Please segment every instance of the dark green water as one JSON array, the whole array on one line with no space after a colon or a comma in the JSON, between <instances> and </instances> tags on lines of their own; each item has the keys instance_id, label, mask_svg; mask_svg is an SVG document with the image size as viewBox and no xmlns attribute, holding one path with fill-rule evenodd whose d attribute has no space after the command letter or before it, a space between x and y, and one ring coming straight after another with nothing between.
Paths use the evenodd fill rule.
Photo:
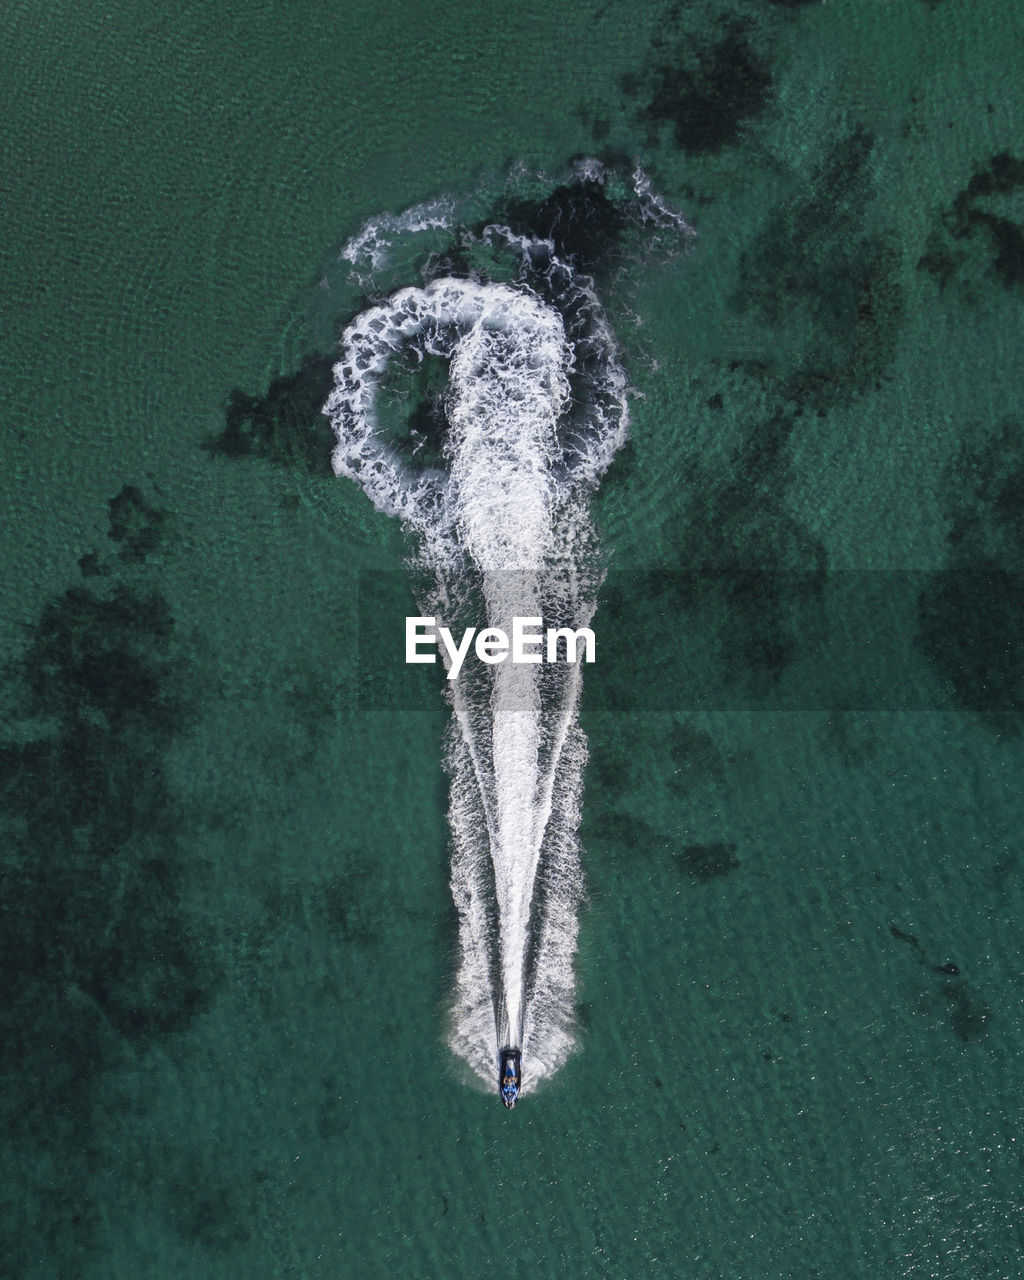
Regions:
<instances>
[{"instance_id":1,"label":"dark green water","mask_svg":"<svg viewBox=\"0 0 1024 1280\"><path fill-rule=\"evenodd\" d=\"M485 6L445 5L11 5L2 18L4 497L0 898L3 950L0 1274L14 1278L441 1276L676 1277L1019 1277L1022 1263L1020 768L1024 754L1024 440L1020 410L1024 235L1019 6L951 0ZM358 636L365 583L403 566L399 531L289 430L318 393L316 374L269 405L248 403L313 355L318 283L333 253L365 217L474 184L517 160L558 172L575 153L635 156L699 232L693 255L640 279L615 319L636 390L633 437L593 504L611 563L581 715L591 743L582 831L589 890L579 954L580 1053L512 1115L464 1082L442 1043L455 933L448 889L441 711L367 696ZM277 433L259 457L210 451L234 408Z\"/></svg>"}]
</instances>

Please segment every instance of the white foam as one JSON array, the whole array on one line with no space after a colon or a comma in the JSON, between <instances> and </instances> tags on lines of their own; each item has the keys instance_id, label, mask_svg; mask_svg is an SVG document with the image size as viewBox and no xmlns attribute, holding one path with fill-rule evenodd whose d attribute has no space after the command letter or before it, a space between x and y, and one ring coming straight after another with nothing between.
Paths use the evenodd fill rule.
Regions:
<instances>
[{"instance_id":1,"label":"white foam","mask_svg":"<svg viewBox=\"0 0 1024 1280\"><path fill-rule=\"evenodd\" d=\"M404 241L408 237L431 231L447 230L451 225L454 212L453 202L445 197L419 204L397 215L388 214L378 215L366 221L360 231L343 246L339 256L349 263L359 276L367 276L388 264L394 244Z\"/></svg>"},{"instance_id":2,"label":"white foam","mask_svg":"<svg viewBox=\"0 0 1024 1280\"><path fill-rule=\"evenodd\" d=\"M614 337L589 278L557 258L553 246L493 223L468 239L514 264L508 284L444 276L418 288L402 288L355 318L342 334L333 390L325 408L335 432L334 471L357 482L380 510L400 517L415 536L418 581L427 581L420 607L444 625L510 627L513 616L542 616L546 625L581 627L591 622L599 579L588 497L628 434L628 389ZM505 1044L522 1046L526 1088L558 1068L574 1047L574 962L583 885L577 835L587 745L577 719L583 676L576 665L467 664L445 691L453 713L445 760L450 775L451 887L459 918L459 951L449 1041L489 1087L495 1085L499 1050ZM381 382L398 354L440 357L449 362L444 464L418 469L398 455L377 412ZM341 254L360 274L385 268L396 236L453 229L452 202L438 201L368 223ZM634 175L634 192L657 223L679 220ZM604 170L595 160L576 173L585 181L603 181Z\"/></svg>"}]
</instances>

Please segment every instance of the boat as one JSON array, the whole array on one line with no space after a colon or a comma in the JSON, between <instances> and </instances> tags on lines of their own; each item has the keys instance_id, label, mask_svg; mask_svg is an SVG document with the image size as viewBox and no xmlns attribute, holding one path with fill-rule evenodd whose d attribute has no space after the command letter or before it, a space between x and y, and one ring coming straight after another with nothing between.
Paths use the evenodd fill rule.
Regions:
<instances>
[{"instance_id":1,"label":"boat","mask_svg":"<svg viewBox=\"0 0 1024 1280\"><path fill-rule=\"evenodd\" d=\"M504 1106L509 1109L514 1107L519 1097L521 1090L521 1050L517 1048L506 1047L501 1050L499 1072L499 1090Z\"/></svg>"}]
</instances>

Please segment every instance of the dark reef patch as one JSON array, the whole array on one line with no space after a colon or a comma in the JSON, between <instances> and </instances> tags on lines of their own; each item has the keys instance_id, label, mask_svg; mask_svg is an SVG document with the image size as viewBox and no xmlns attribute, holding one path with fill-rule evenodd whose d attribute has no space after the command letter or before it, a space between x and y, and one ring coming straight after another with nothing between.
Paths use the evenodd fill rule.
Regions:
<instances>
[{"instance_id":1,"label":"dark reef patch","mask_svg":"<svg viewBox=\"0 0 1024 1280\"><path fill-rule=\"evenodd\" d=\"M716 154L739 141L749 123L765 112L772 100L773 86L768 56L755 43L753 24L740 15L733 15L712 25L713 38L673 29L655 36L643 72L622 78L622 92L638 101L637 118L651 126L651 142L655 144L660 126L670 125L675 146L693 156ZM678 26L680 11L677 7L668 23L671 29Z\"/></svg>"},{"instance_id":2,"label":"dark reef patch","mask_svg":"<svg viewBox=\"0 0 1024 1280\"><path fill-rule=\"evenodd\" d=\"M967 1042L979 1039L986 1034L992 1015L990 1007L982 1000L973 994L963 982L951 981L943 985L942 994L948 1003L950 1024L954 1033L960 1039Z\"/></svg>"},{"instance_id":3,"label":"dark reef patch","mask_svg":"<svg viewBox=\"0 0 1024 1280\"><path fill-rule=\"evenodd\" d=\"M131 1041L182 1029L208 1000L210 979L200 949L188 946L189 929L180 905L182 862L178 846L183 827L163 769L163 752L192 721L172 648L173 620L166 602L155 592L142 596L120 585L106 600L75 587L46 607L22 664L26 714L55 726L46 736L0 746L0 772L5 788L4 818L21 832L4 850L6 936L20 939L5 955L6 995L22 994L42 983L52 993L73 989L90 1000L109 1026ZM3 1038L4 1060L24 1061L26 1050L48 1055L42 1043L53 1029L15 1020Z\"/></svg>"},{"instance_id":4,"label":"dark reef patch","mask_svg":"<svg viewBox=\"0 0 1024 1280\"><path fill-rule=\"evenodd\" d=\"M1024 560L1024 423L1012 418L1004 421L990 437L974 449L965 444L947 474L945 509L949 522L948 543L951 559L970 565L988 564L1005 571L1017 571Z\"/></svg>"},{"instance_id":5,"label":"dark reef patch","mask_svg":"<svg viewBox=\"0 0 1024 1280\"><path fill-rule=\"evenodd\" d=\"M700 844L687 845L681 852L673 855L680 870L701 882L706 882L723 876L741 865L736 855L736 844L721 842L704 845Z\"/></svg>"},{"instance_id":6,"label":"dark reef patch","mask_svg":"<svg viewBox=\"0 0 1024 1280\"><path fill-rule=\"evenodd\" d=\"M769 215L763 229L742 256L732 305L739 314L755 317L772 336L763 361L750 364L748 372L772 378L787 399L811 408L822 408L874 386L893 356L905 308L900 273L901 257L896 237L865 231L866 212L875 195L870 170L873 136L860 127L834 144L819 167L813 185L779 204Z\"/></svg>"},{"instance_id":7,"label":"dark reef patch","mask_svg":"<svg viewBox=\"0 0 1024 1280\"><path fill-rule=\"evenodd\" d=\"M1002 151L974 171L968 183L941 215L939 225L931 232L917 267L933 276L943 291L954 280L964 288L968 300L975 301L977 297L974 277L981 275L997 281L1007 290L1024 286L1024 226L999 210L999 199L1005 200L1024 188L1024 160Z\"/></svg>"},{"instance_id":8,"label":"dark reef patch","mask_svg":"<svg viewBox=\"0 0 1024 1280\"><path fill-rule=\"evenodd\" d=\"M612 262L630 225L629 210L621 202L611 198L603 182L584 178L578 181L560 185L542 200L509 199L496 207L488 221L507 224L515 234L551 240L557 256L591 272Z\"/></svg>"},{"instance_id":9,"label":"dark reef patch","mask_svg":"<svg viewBox=\"0 0 1024 1280\"><path fill-rule=\"evenodd\" d=\"M115 750L129 724L140 723L154 746L185 727L186 715L180 692L166 682L171 670L170 642L175 620L166 601L156 590L144 593L119 583L104 597L82 587L72 587L45 607L26 655L23 674L35 714L56 717L65 738L76 742L91 732L107 732Z\"/></svg>"},{"instance_id":10,"label":"dark reef patch","mask_svg":"<svg viewBox=\"0 0 1024 1280\"><path fill-rule=\"evenodd\" d=\"M961 971L958 965L948 960L937 963L930 958L918 937L905 931L894 925L890 925L889 933L895 940L912 948L920 965L931 973L949 979L941 984L940 993L947 1003L950 1026L957 1037L965 1042L978 1039L985 1035L993 1012L985 1001L976 996L960 976Z\"/></svg>"},{"instance_id":11,"label":"dark reef patch","mask_svg":"<svg viewBox=\"0 0 1024 1280\"><path fill-rule=\"evenodd\" d=\"M119 558L128 563L142 563L150 553L158 548L163 537L166 512L149 504L138 487L126 485L109 503L109 536L111 540L120 543Z\"/></svg>"},{"instance_id":12,"label":"dark reef patch","mask_svg":"<svg viewBox=\"0 0 1024 1280\"><path fill-rule=\"evenodd\" d=\"M959 706L977 716L993 731L1016 736L1024 730L1024 579L1020 567L1024 560L1024 430L1018 420L1010 420L979 447L964 446L947 473L945 508L948 524L948 570L929 578L918 604L919 646Z\"/></svg>"},{"instance_id":13,"label":"dark reef patch","mask_svg":"<svg viewBox=\"0 0 1024 1280\"><path fill-rule=\"evenodd\" d=\"M109 576L111 569L103 563L96 552L92 551L81 556L78 562L79 569L83 579L97 576Z\"/></svg>"},{"instance_id":14,"label":"dark reef patch","mask_svg":"<svg viewBox=\"0 0 1024 1280\"><path fill-rule=\"evenodd\" d=\"M116 1128L116 1117L104 1116L100 1080L155 1041L182 1031L211 1002L218 977L208 940L185 907L189 867L183 848L184 823L163 762L168 748L194 721L186 679L188 661L169 606L158 591L95 576L96 588L71 587L44 607L22 658L9 670L8 704L15 709L0 745L0 822L0 923L5 943L0 959L0 1077L9 1109L8 1145L25 1153L26 1198L38 1197L31 1172L45 1152L58 1170L52 1238L66 1260L87 1251L96 1216L85 1197L96 1123ZM0 1244L12 1275L23 1258L40 1250L37 1230L11 1216L0 1226Z\"/></svg>"},{"instance_id":15,"label":"dark reef patch","mask_svg":"<svg viewBox=\"0 0 1024 1280\"><path fill-rule=\"evenodd\" d=\"M209 453L233 458L258 457L283 466L299 467L313 474L329 475L334 436L322 409L334 385L333 368L335 355L314 355L306 358L295 373L274 379L265 395L253 396L238 389L232 391L226 407L224 431L217 437L203 443Z\"/></svg>"}]
</instances>

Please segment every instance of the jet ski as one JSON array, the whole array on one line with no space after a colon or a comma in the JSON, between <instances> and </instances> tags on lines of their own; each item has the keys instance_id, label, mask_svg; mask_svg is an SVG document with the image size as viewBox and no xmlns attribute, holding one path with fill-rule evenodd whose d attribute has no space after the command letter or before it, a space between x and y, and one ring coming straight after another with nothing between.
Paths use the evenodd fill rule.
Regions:
<instances>
[{"instance_id":1,"label":"jet ski","mask_svg":"<svg viewBox=\"0 0 1024 1280\"><path fill-rule=\"evenodd\" d=\"M521 1089L521 1049L506 1047L500 1052L499 1079L499 1090L504 1106L509 1109L513 1108L518 1100Z\"/></svg>"}]
</instances>

